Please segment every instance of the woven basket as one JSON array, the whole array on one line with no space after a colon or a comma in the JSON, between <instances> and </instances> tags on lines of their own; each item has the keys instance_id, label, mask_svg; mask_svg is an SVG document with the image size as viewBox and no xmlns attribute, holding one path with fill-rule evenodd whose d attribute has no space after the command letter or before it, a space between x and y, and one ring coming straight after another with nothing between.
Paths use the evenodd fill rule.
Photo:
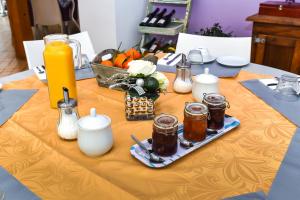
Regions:
<instances>
[{"instance_id":1,"label":"woven basket","mask_svg":"<svg viewBox=\"0 0 300 200\"><path fill-rule=\"evenodd\" d=\"M117 53L117 50L111 49L107 49L109 50L105 50L97 55L94 59L92 63L92 68L99 86L102 87L108 87L111 85L116 83L113 78L123 78L128 76L128 74L126 70L116 67L110 67L103 65L99 64L102 60L102 56L106 55L107 54L113 54ZM117 90L121 90L123 89L119 89Z\"/></svg>"}]
</instances>

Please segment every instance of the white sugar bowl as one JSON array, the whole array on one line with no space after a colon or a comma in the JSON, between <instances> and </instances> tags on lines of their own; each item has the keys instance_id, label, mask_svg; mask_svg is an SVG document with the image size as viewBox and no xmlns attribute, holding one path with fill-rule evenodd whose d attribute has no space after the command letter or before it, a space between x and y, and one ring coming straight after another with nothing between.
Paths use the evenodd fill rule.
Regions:
<instances>
[{"instance_id":1,"label":"white sugar bowl","mask_svg":"<svg viewBox=\"0 0 300 200\"><path fill-rule=\"evenodd\" d=\"M211 74L209 74L209 68L205 68L204 73L205 74L201 74L194 77L193 78L192 94L196 101L201 102L202 102L204 94L213 93L219 93L219 78Z\"/></svg>"},{"instance_id":2,"label":"white sugar bowl","mask_svg":"<svg viewBox=\"0 0 300 200\"><path fill-rule=\"evenodd\" d=\"M111 126L111 120L108 116L104 115L97 115L96 113L96 109L91 107L90 111L90 115L86 116L83 117L78 120L78 125L79 129L78 134L78 144L81 151L87 155L93 157L102 155L109 151L113 145L113 138Z\"/></svg>"}]
</instances>

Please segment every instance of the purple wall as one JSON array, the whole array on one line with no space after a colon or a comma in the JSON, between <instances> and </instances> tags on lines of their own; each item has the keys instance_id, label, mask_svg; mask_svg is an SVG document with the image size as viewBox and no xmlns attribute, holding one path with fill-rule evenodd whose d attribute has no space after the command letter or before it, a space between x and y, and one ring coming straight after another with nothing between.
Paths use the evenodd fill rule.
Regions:
<instances>
[{"instance_id":1,"label":"purple wall","mask_svg":"<svg viewBox=\"0 0 300 200\"><path fill-rule=\"evenodd\" d=\"M232 31L235 36L250 36L252 29L252 23L244 20L249 16L254 14L258 12L259 7L259 3L267 1L265 0L193 0L189 32L193 33L200 30L200 28L207 27L211 27L214 23L219 22L225 31L229 32ZM182 17L184 14L184 9L176 6L177 13L177 17ZM172 8L168 6L168 10Z\"/></svg>"}]
</instances>

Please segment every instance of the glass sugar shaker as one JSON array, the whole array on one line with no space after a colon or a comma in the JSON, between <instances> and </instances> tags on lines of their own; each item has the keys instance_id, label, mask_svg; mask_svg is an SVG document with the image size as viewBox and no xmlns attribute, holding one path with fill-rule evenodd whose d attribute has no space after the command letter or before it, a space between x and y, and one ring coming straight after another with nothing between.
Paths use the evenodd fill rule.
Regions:
<instances>
[{"instance_id":1,"label":"glass sugar shaker","mask_svg":"<svg viewBox=\"0 0 300 200\"><path fill-rule=\"evenodd\" d=\"M78 131L78 127L77 122L79 118L79 116L77 110L77 102L75 99L69 98L69 94L68 89L64 87L63 89L63 93L64 99L60 100L57 104L59 111L59 119L57 127L58 129L58 134L62 139L69 140L73 140L77 138Z\"/></svg>"},{"instance_id":2,"label":"glass sugar shaker","mask_svg":"<svg viewBox=\"0 0 300 200\"><path fill-rule=\"evenodd\" d=\"M192 90L192 82L191 65L186 61L186 57L183 53L182 55L182 59L180 63L176 65L176 77L173 84L173 88L175 92L180 93L190 93Z\"/></svg>"}]
</instances>

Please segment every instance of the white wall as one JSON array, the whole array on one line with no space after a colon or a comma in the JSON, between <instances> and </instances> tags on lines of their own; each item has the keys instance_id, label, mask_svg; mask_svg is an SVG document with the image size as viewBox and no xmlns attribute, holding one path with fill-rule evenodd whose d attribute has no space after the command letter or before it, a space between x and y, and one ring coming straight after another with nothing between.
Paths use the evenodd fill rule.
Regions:
<instances>
[{"instance_id":1,"label":"white wall","mask_svg":"<svg viewBox=\"0 0 300 200\"><path fill-rule=\"evenodd\" d=\"M146 0L78 0L81 31L88 31L90 36L96 52L98 53L105 49L112 48L117 48L121 41L122 42L122 46L121 50L129 48L137 44L141 37L141 36L138 32L138 25L144 16L146 7Z\"/></svg>"},{"instance_id":2,"label":"white wall","mask_svg":"<svg viewBox=\"0 0 300 200\"><path fill-rule=\"evenodd\" d=\"M116 2L115 6L116 6L116 16L117 22L116 21L117 28L116 26L117 34L117 41L118 45L121 41L122 43L122 48L120 49L127 49L135 45L139 42L141 38L141 34L138 31L138 26L140 22L144 17L146 12L146 0L115 0Z\"/></svg>"},{"instance_id":3,"label":"white wall","mask_svg":"<svg viewBox=\"0 0 300 200\"><path fill-rule=\"evenodd\" d=\"M96 53L98 53L103 50L109 48L116 48L117 44L116 38L117 32L116 33L115 6L115 0L78 0L79 17L80 21L81 31L88 31L92 42L95 49Z\"/></svg>"}]
</instances>

